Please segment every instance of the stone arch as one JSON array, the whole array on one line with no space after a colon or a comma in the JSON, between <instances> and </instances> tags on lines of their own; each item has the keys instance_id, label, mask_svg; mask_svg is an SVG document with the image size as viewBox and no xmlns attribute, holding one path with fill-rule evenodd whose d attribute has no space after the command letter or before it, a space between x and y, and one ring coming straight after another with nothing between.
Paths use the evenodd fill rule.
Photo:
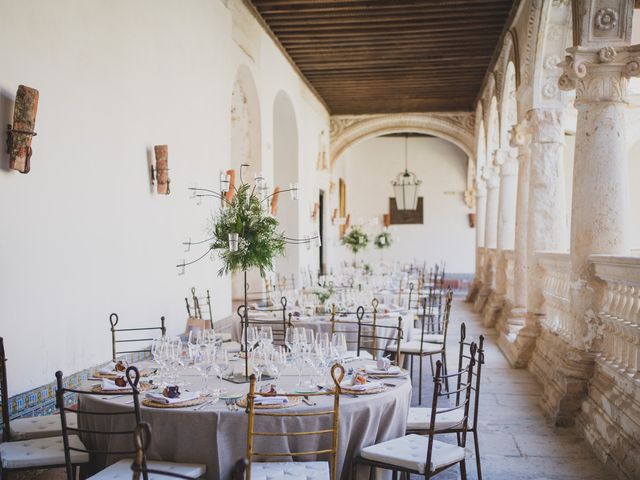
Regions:
<instances>
[{"instance_id":1,"label":"stone arch","mask_svg":"<svg viewBox=\"0 0 640 480\"><path fill-rule=\"evenodd\" d=\"M274 185L283 190L287 189L290 184L297 183L299 179L299 140L297 119L295 111L289 95L281 89L275 96L273 107L273 145L274 167ZM288 202L285 197L276 215L280 223L281 228L288 237L300 238L299 202ZM300 266L300 245L287 245L285 255L276 260L276 266L278 273L287 277L299 274Z\"/></svg>"},{"instance_id":2,"label":"stone arch","mask_svg":"<svg viewBox=\"0 0 640 480\"><path fill-rule=\"evenodd\" d=\"M491 165L493 152L500 147L500 119L497 98L494 94L491 98L488 109L486 125L486 151L487 165Z\"/></svg>"},{"instance_id":3,"label":"stone arch","mask_svg":"<svg viewBox=\"0 0 640 480\"><path fill-rule=\"evenodd\" d=\"M509 141L509 132L513 126L518 123L518 108L516 94L516 70L514 62L509 61L506 66L503 78L503 83L501 95L500 116L501 120L500 131L500 144L502 148L510 148Z\"/></svg>"},{"instance_id":4,"label":"stone arch","mask_svg":"<svg viewBox=\"0 0 640 480\"><path fill-rule=\"evenodd\" d=\"M254 79L250 69L246 65L242 65L238 68L231 95L232 99L230 116L231 128L231 168L236 171L236 185L240 182L240 172L242 164L247 164L251 166L243 171L243 181L252 183L255 173L261 171L262 163L261 159L262 147L261 120L259 97ZM232 299L239 299L243 297L243 274L232 274ZM260 291L262 283L258 272L250 271L248 275L248 281L251 290Z\"/></svg>"},{"instance_id":5,"label":"stone arch","mask_svg":"<svg viewBox=\"0 0 640 480\"><path fill-rule=\"evenodd\" d=\"M400 114L349 116L336 116L331 118L331 167L339 159L348 148L370 138L393 133L422 133L436 136L449 141L460 148L468 156L467 173L467 187L464 198L466 205L473 209L473 194L476 172L474 129L474 115L470 113L456 113L454 114Z\"/></svg>"},{"instance_id":6,"label":"stone arch","mask_svg":"<svg viewBox=\"0 0 640 480\"><path fill-rule=\"evenodd\" d=\"M447 140L459 147L471 158L475 158L475 152L473 135L474 119L472 114L465 113L452 115L426 114L376 115L335 117L331 118L331 164L333 165L348 148L367 139L387 134L409 132L430 134Z\"/></svg>"},{"instance_id":7,"label":"stone arch","mask_svg":"<svg viewBox=\"0 0 640 480\"><path fill-rule=\"evenodd\" d=\"M540 28L537 35L528 40L536 45L535 61L525 67L529 70L532 81L530 102L532 108L563 108L567 106L571 94L559 90L558 81L563 71L558 65L565 57L567 47L571 46L572 39L571 14L571 7L570 2L557 2L544 2L540 14Z\"/></svg>"}]
</instances>

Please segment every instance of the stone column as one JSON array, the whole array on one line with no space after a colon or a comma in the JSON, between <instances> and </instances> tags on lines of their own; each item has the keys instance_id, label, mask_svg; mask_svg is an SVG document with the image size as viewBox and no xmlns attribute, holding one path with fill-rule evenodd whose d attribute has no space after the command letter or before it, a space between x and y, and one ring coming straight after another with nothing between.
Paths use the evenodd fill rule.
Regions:
<instances>
[{"instance_id":1,"label":"stone column","mask_svg":"<svg viewBox=\"0 0 640 480\"><path fill-rule=\"evenodd\" d=\"M497 234L494 270L495 274L495 288L491 293L484 311L483 324L488 327L494 326L505 303L507 287L506 270L506 262L503 256L503 250L513 250L515 237L515 227L518 165L512 148L503 148L496 151L494 162L495 166L499 171L499 195L497 221Z\"/></svg>"},{"instance_id":2,"label":"stone column","mask_svg":"<svg viewBox=\"0 0 640 480\"><path fill-rule=\"evenodd\" d=\"M518 341L518 334L525 324L528 270L527 259L527 236L530 156L530 146L531 138L529 125L525 121L513 126L509 134L511 148L517 148L518 169L514 251L515 262L514 271L514 294L513 303L505 310L498 327L500 335L497 343L513 367L520 368L526 366L528 357L523 358L521 354L526 352L526 348L520 349L521 345ZM524 344L531 344L529 338Z\"/></svg>"},{"instance_id":3,"label":"stone column","mask_svg":"<svg viewBox=\"0 0 640 480\"><path fill-rule=\"evenodd\" d=\"M474 280L469 290L466 301L474 303L482 286L484 250L485 222L486 220L486 184L481 178L476 180L476 217L475 221L476 237L476 264Z\"/></svg>"},{"instance_id":4,"label":"stone column","mask_svg":"<svg viewBox=\"0 0 640 480\"><path fill-rule=\"evenodd\" d=\"M640 75L640 46L629 47L634 2L630 0L573 0L574 47L570 48L562 65L564 72L559 81L560 88L564 90L576 89L575 105L578 111L574 165L571 231L571 262L569 304L569 341L559 340L549 332L544 331L536 351L540 348L552 365L551 371L546 373L542 406L558 425L571 425L588 393L587 386L593 372L595 356L600 347L601 335L598 314L601 304L602 286L593 273L589 258L591 254L625 255L629 253L628 230L628 178L625 127L625 99L628 77ZM604 416L593 421L607 428Z\"/></svg>"},{"instance_id":5,"label":"stone column","mask_svg":"<svg viewBox=\"0 0 640 480\"><path fill-rule=\"evenodd\" d=\"M484 307L493 288L494 277L493 277L495 265L491 258L493 254L490 250L495 251L497 243L497 229L498 213L499 191L499 177L496 169L494 165L484 165L482 173L482 177L485 181L487 190L485 216L484 247L483 271L481 277L482 284L479 292L474 304L474 311L479 312L483 311Z\"/></svg>"}]
</instances>

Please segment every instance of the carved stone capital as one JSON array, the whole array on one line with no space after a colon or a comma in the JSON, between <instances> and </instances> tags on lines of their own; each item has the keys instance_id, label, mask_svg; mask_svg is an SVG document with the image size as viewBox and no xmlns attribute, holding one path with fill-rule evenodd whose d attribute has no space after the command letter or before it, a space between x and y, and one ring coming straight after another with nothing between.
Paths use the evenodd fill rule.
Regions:
<instances>
[{"instance_id":1,"label":"carved stone capital","mask_svg":"<svg viewBox=\"0 0 640 480\"><path fill-rule=\"evenodd\" d=\"M509 130L509 142L510 146L514 148L518 148L526 146L531 142L531 131L530 126L523 122L522 123L516 124Z\"/></svg>"},{"instance_id":2,"label":"carved stone capital","mask_svg":"<svg viewBox=\"0 0 640 480\"><path fill-rule=\"evenodd\" d=\"M608 45L616 47L630 45L632 24L634 0L574 0L573 18L574 44L597 49L604 45Z\"/></svg>"},{"instance_id":3,"label":"carved stone capital","mask_svg":"<svg viewBox=\"0 0 640 480\"><path fill-rule=\"evenodd\" d=\"M560 65L563 67L564 72L559 81L560 88L564 90L576 89L576 105L597 102L625 102L627 91L628 79L633 76L640 76L640 46L624 47L604 46L596 50L579 47L567 49L568 54Z\"/></svg>"}]
</instances>

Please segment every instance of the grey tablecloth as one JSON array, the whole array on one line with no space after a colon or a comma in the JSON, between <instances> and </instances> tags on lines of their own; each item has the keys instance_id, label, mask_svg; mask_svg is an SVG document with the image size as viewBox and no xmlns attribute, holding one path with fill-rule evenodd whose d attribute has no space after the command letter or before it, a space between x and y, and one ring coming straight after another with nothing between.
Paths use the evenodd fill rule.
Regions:
<instances>
[{"instance_id":1,"label":"grey tablecloth","mask_svg":"<svg viewBox=\"0 0 640 480\"><path fill-rule=\"evenodd\" d=\"M153 440L148 450L148 459L181 462L203 463L207 465L207 478L212 480L229 479L232 466L239 459L244 457L246 449L247 415L243 410L233 412L227 410L223 401L197 411L192 407L177 409L158 409L142 407L142 418L151 424ZM404 435L411 396L411 380L397 378L386 381L398 385L382 393L356 397L342 396L340 404L338 470L340 479L348 480L350 472L350 461L363 447ZM306 430L328 428L329 417L263 417L263 429L267 431L299 430L300 419L304 418ZM112 412L132 408L126 403L132 397L110 398L99 396L81 395L79 399L80 409L93 412ZM133 425L130 416L87 415L81 415L79 421L82 426L109 431L124 430ZM330 437L326 435L321 437L290 437L281 444L282 451L316 450L330 447ZM89 436L85 434L83 439L89 447L117 451L131 447L131 436ZM304 404L287 409L309 411L330 407L333 396L311 397L317 402L317 406L308 406ZM295 383L297 376L293 371L286 371L279 382L284 388ZM124 457L110 454L107 458L97 459L96 467L101 468ZM224 387L231 391L247 393L248 384L236 385L224 381ZM183 378L198 386L199 379L196 373L187 373ZM362 365L362 362L351 362L348 366Z\"/></svg>"}]
</instances>

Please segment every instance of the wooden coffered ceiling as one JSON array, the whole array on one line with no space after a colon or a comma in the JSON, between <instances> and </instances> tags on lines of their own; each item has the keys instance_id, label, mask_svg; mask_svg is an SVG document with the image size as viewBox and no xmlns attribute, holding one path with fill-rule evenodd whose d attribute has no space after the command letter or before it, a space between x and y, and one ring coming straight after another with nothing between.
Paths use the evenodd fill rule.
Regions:
<instances>
[{"instance_id":1,"label":"wooden coffered ceiling","mask_svg":"<svg viewBox=\"0 0 640 480\"><path fill-rule=\"evenodd\" d=\"M250 0L249 4L283 48L302 74L324 100L332 114L359 114L473 110L475 101L515 0Z\"/></svg>"}]
</instances>

